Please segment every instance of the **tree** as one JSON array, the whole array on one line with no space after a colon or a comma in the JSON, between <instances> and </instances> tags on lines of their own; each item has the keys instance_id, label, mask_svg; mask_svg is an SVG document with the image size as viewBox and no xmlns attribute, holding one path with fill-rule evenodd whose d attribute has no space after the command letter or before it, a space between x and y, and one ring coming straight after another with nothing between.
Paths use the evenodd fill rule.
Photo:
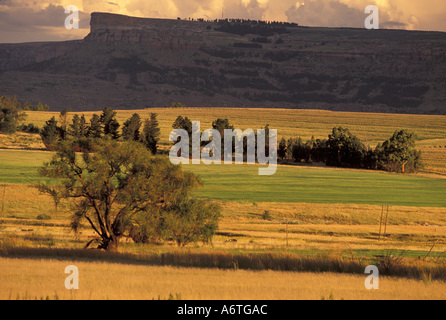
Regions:
<instances>
[{"instance_id":1,"label":"tree","mask_svg":"<svg viewBox=\"0 0 446 320\"><path fill-rule=\"evenodd\" d=\"M177 102L173 103L171 103L170 108L185 108L186 106L184 104Z\"/></svg>"},{"instance_id":2,"label":"tree","mask_svg":"<svg viewBox=\"0 0 446 320\"><path fill-rule=\"evenodd\" d=\"M278 150L278 157L282 158L281 159L282 161L285 157L286 159L287 151L287 141L283 137L279 143Z\"/></svg>"},{"instance_id":3,"label":"tree","mask_svg":"<svg viewBox=\"0 0 446 320\"><path fill-rule=\"evenodd\" d=\"M118 122L115 117L117 113L112 108L108 107L105 107L100 117L100 121L102 125L104 135L109 136L113 139L117 139L119 138L119 134L118 130L120 126Z\"/></svg>"},{"instance_id":4,"label":"tree","mask_svg":"<svg viewBox=\"0 0 446 320\"><path fill-rule=\"evenodd\" d=\"M311 163L313 160L313 154L315 150L316 144L317 146L314 136L312 136L311 139L306 142L305 147L306 151L305 160L307 163Z\"/></svg>"},{"instance_id":5,"label":"tree","mask_svg":"<svg viewBox=\"0 0 446 320\"><path fill-rule=\"evenodd\" d=\"M315 144L312 151L312 161L319 162L327 163L328 162L329 152L329 148L326 139L316 139Z\"/></svg>"},{"instance_id":6,"label":"tree","mask_svg":"<svg viewBox=\"0 0 446 320\"><path fill-rule=\"evenodd\" d=\"M301 160L304 159L305 159L306 154L306 150L305 145L300 137L299 137L293 146L292 153L294 161L299 162L303 161Z\"/></svg>"},{"instance_id":7,"label":"tree","mask_svg":"<svg viewBox=\"0 0 446 320\"><path fill-rule=\"evenodd\" d=\"M61 140L63 136L62 129L57 125L57 121L54 116L50 119L50 120L46 121L45 126L40 131L40 135L45 146L48 150L53 151L55 150L56 146L57 143Z\"/></svg>"},{"instance_id":8,"label":"tree","mask_svg":"<svg viewBox=\"0 0 446 320\"><path fill-rule=\"evenodd\" d=\"M76 138L78 138L82 137L81 126L81 119L78 114L75 114L73 117L72 122L69 126L69 131L68 131L70 135Z\"/></svg>"},{"instance_id":9,"label":"tree","mask_svg":"<svg viewBox=\"0 0 446 320\"><path fill-rule=\"evenodd\" d=\"M122 130L122 137L126 140L139 141L140 139L140 129L142 124L141 119L141 118L138 113L134 113L124 124Z\"/></svg>"},{"instance_id":10,"label":"tree","mask_svg":"<svg viewBox=\"0 0 446 320\"><path fill-rule=\"evenodd\" d=\"M379 168L389 171L405 173L406 172L415 172L419 170L422 165L421 160L421 152L414 149L416 136L414 133L406 130L402 130L400 131L396 131L391 138L385 141L382 145L380 143L375 149L375 156L377 160L377 164Z\"/></svg>"},{"instance_id":11,"label":"tree","mask_svg":"<svg viewBox=\"0 0 446 320\"><path fill-rule=\"evenodd\" d=\"M220 134L221 142L220 140L221 151L220 151L223 156L225 152L224 147L224 143L225 135L224 130L228 129L233 130L234 126L230 124L228 119L225 119L219 118L212 122L212 125L213 129L217 130ZM236 151L235 150L235 139L233 136L232 141L232 152ZM244 154L246 154L245 151Z\"/></svg>"},{"instance_id":12,"label":"tree","mask_svg":"<svg viewBox=\"0 0 446 320\"><path fill-rule=\"evenodd\" d=\"M150 120L146 119L144 124L142 137L142 141L146 148L150 150L152 154L156 155L157 151L157 145L160 139L160 130L157 118L157 114L155 113L151 113L150 118Z\"/></svg>"},{"instance_id":13,"label":"tree","mask_svg":"<svg viewBox=\"0 0 446 320\"><path fill-rule=\"evenodd\" d=\"M59 115L60 128L61 132L61 136L62 140L65 140L67 135L68 119L68 115L69 111L65 109L61 111Z\"/></svg>"},{"instance_id":14,"label":"tree","mask_svg":"<svg viewBox=\"0 0 446 320\"><path fill-rule=\"evenodd\" d=\"M103 132L99 115L95 114L94 113L90 121L90 125L87 130L87 136L91 138L101 138L103 133Z\"/></svg>"},{"instance_id":15,"label":"tree","mask_svg":"<svg viewBox=\"0 0 446 320\"><path fill-rule=\"evenodd\" d=\"M178 116L174 122L172 126L173 129L182 129L186 130L190 137L191 135L192 137L192 123L189 119L188 117L183 118L182 116Z\"/></svg>"},{"instance_id":16,"label":"tree","mask_svg":"<svg viewBox=\"0 0 446 320\"><path fill-rule=\"evenodd\" d=\"M196 212L195 205L189 198L189 194L201 184L199 177L191 173L183 171L181 167L171 164L167 157L154 156L139 142L128 142L122 143L112 140L97 140L92 153L84 151L81 156L77 156L68 142L61 143L51 162L45 164L40 170L40 175L53 179L58 179L59 184L42 184L38 186L40 191L52 195L56 194L62 200L66 199L71 201L75 210L72 217L71 225L74 231L78 230L82 221L86 221L98 236L99 248L114 251L118 250L119 239L131 231L133 235L138 234L145 236L151 233L150 226L156 226L155 231L162 237L169 233L164 222L166 216L173 218L182 214L182 210L173 210L173 208L182 209L184 203L188 203L191 212ZM191 223L201 224L202 215L194 214L191 218ZM212 208L200 207L206 216ZM85 246L87 247L94 241L92 240Z\"/></svg>"},{"instance_id":17,"label":"tree","mask_svg":"<svg viewBox=\"0 0 446 320\"><path fill-rule=\"evenodd\" d=\"M38 104L30 109L30 110L37 111L49 111L50 108L49 107L47 104L43 104L42 102L38 102Z\"/></svg>"},{"instance_id":18,"label":"tree","mask_svg":"<svg viewBox=\"0 0 446 320\"><path fill-rule=\"evenodd\" d=\"M269 157L269 144L270 138L269 140L270 134L269 124L266 124L265 128L261 128L265 130L265 147L264 145L265 151L265 157ZM256 142L256 148L257 148L256 152L257 156L259 154L259 150L258 149L259 146ZM263 148L263 146L260 147Z\"/></svg>"},{"instance_id":19,"label":"tree","mask_svg":"<svg viewBox=\"0 0 446 320\"><path fill-rule=\"evenodd\" d=\"M293 159L293 146L297 143L297 139L295 138L289 138L287 142L287 146L286 147L287 151L286 156L287 159Z\"/></svg>"},{"instance_id":20,"label":"tree","mask_svg":"<svg viewBox=\"0 0 446 320\"><path fill-rule=\"evenodd\" d=\"M180 246L184 246L192 242L196 244L199 240L204 243L209 243L217 230L218 226L218 222L221 212L220 207L215 203L202 199L191 199L171 206L166 209L163 215L164 229L164 236L173 239Z\"/></svg>"},{"instance_id":21,"label":"tree","mask_svg":"<svg viewBox=\"0 0 446 320\"><path fill-rule=\"evenodd\" d=\"M21 110L21 104L17 101L16 97L12 97L2 96L0 99L0 131L8 134L12 134L16 132L18 124L26 118L26 114Z\"/></svg>"},{"instance_id":22,"label":"tree","mask_svg":"<svg viewBox=\"0 0 446 320\"><path fill-rule=\"evenodd\" d=\"M359 168L363 166L363 162L364 156L367 151L366 147L361 142L357 137L350 133L348 129L341 127L333 128L332 132L329 136L327 143L328 146L329 156L327 164L333 166L344 167Z\"/></svg>"},{"instance_id":23,"label":"tree","mask_svg":"<svg viewBox=\"0 0 446 320\"><path fill-rule=\"evenodd\" d=\"M228 119L225 119L219 118L212 122L212 127L218 131L223 139L224 135L224 131L225 129L229 129L233 130L235 126L231 125L230 124Z\"/></svg>"},{"instance_id":24,"label":"tree","mask_svg":"<svg viewBox=\"0 0 446 320\"><path fill-rule=\"evenodd\" d=\"M87 129L86 119L84 114L83 113L80 119L80 125L79 132L81 137L85 137L87 136L87 132L88 128Z\"/></svg>"},{"instance_id":25,"label":"tree","mask_svg":"<svg viewBox=\"0 0 446 320\"><path fill-rule=\"evenodd\" d=\"M181 115L177 117L172 126L173 129L181 129L185 130L188 134L189 138L189 155L192 155L192 130L193 128L192 123L188 117L183 118ZM180 140L180 138L178 138L177 141L173 141L177 144ZM182 151L178 151L179 153Z\"/></svg>"}]
</instances>

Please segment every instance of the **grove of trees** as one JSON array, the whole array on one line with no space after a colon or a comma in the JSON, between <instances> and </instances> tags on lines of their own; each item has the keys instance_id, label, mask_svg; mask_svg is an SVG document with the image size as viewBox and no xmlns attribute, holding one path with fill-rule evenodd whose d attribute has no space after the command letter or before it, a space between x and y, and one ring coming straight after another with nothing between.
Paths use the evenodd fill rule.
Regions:
<instances>
[{"instance_id":1,"label":"grove of trees","mask_svg":"<svg viewBox=\"0 0 446 320\"><path fill-rule=\"evenodd\" d=\"M348 168L358 168L402 173L413 172L418 172L422 167L421 152L415 149L415 141L416 137L414 133L407 130L396 130L392 137L382 143L378 144L375 149L364 145L359 138L352 134L348 129L341 127L337 127L332 130L327 139L314 139L314 137L304 143L301 138L282 138L278 146L278 156L283 160L292 160L296 162L303 162L307 163L316 162L324 163L329 166Z\"/></svg>"},{"instance_id":2,"label":"grove of trees","mask_svg":"<svg viewBox=\"0 0 446 320\"><path fill-rule=\"evenodd\" d=\"M150 119L146 119L143 124L140 115L136 113L123 123L120 134L120 125L116 118L116 111L109 107L105 107L100 115L94 113L88 122L84 115L80 116L76 113L69 124L67 120L68 112L65 110L60 113L58 121L54 116L46 122L43 128L39 132L43 142L48 150L56 150L57 144L62 141L70 140L75 151L89 150L96 139L105 139L129 141L136 141L140 142L144 145L155 155L158 151L158 146L160 131L157 119L157 114L153 113L150 115Z\"/></svg>"},{"instance_id":3,"label":"grove of trees","mask_svg":"<svg viewBox=\"0 0 446 320\"><path fill-rule=\"evenodd\" d=\"M339 127L335 127L329 135L327 139L316 139L313 137L309 140L305 142L299 137L298 138L292 137L288 139L282 138L278 143L277 156L283 161L293 161L299 163L308 163L317 162L324 163L328 166L347 168L352 168L376 170L382 170L402 173L419 171L422 167L421 152L415 149L415 134L407 130L400 130L395 132L393 136L381 144L378 144L375 149L365 145L359 138L350 132L347 128ZM223 147L224 129L234 129L234 125L229 123L228 119L218 118L212 122L212 128L219 131L222 139L221 144ZM178 129L185 129L191 138L192 134L192 121L186 117L178 116L171 128ZM246 158L247 144L246 137L243 141L243 153ZM266 141L268 141L269 124L264 127L266 134ZM192 142L190 141L190 148L192 148ZM223 156L223 149L221 153Z\"/></svg>"}]
</instances>

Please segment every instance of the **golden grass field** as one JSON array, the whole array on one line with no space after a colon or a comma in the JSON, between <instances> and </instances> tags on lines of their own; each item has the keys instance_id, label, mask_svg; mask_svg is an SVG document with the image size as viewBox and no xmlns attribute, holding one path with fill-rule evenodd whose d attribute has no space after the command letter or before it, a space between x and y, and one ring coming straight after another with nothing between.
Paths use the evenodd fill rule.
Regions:
<instances>
[{"instance_id":1,"label":"golden grass field","mask_svg":"<svg viewBox=\"0 0 446 320\"><path fill-rule=\"evenodd\" d=\"M379 239L379 225L382 207L374 205L338 204L278 203L264 203L232 202L221 202L223 216L219 225L219 233L214 237L213 247L231 250L246 250L291 249L302 252L310 252L316 250L328 250L341 253L347 250L408 250L425 256L436 240L446 238L446 208L400 207L391 207L386 228L386 236ZM35 187L24 185L7 185L2 215L0 211L0 245L16 247L21 246L38 248L42 247L65 248L81 248L94 233L86 225L81 234L76 235L71 232L69 227L71 207L64 202L56 209L50 196L40 194ZM440 254L446 251L446 244L440 240L431 251ZM124 249L126 245L130 251L135 249L131 241L123 241ZM266 221L262 216L267 209L272 219ZM37 218L41 213L49 216L49 220L41 220ZM0 188L0 198L2 198L3 188ZM381 234L385 233L383 223Z\"/></svg>"},{"instance_id":2,"label":"golden grass field","mask_svg":"<svg viewBox=\"0 0 446 320\"><path fill-rule=\"evenodd\" d=\"M356 274L276 271L230 270L165 266L145 266L112 262L14 258L6 256L0 257L0 299L128 299L167 299L171 296L183 299L327 299L331 297L336 299L446 299L445 279L431 279L429 275L413 279L381 276L380 289L369 291L364 288L365 274ZM381 205L242 202L222 201L223 216L212 245L191 246L183 250L198 254L204 252L248 254L254 255L269 252L300 255L320 254L344 261L367 259L371 261L383 253L396 258L404 258L404 265L421 265L446 270L446 208L392 206L386 228L386 236L379 237ZM410 129L418 134L417 147L422 150L425 167L422 174L444 179L446 174L446 116L438 116L347 113L309 110L164 108L132 111L118 111L118 121L122 123L137 111L144 120L153 112L157 112L161 130L161 142L166 149L172 123L178 115L187 116L192 120L201 120L201 130L208 129L216 118L228 118L235 127L259 129L269 124L271 128L277 128L279 137L300 136L304 139L327 137L333 127L343 125L372 147L390 137L396 129ZM81 249L93 234L89 228L82 229L80 234L75 235L69 230L70 206L62 203L56 210L50 197L39 194L35 188L21 184L7 184L0 189L0 250L10 248L28 248ZM10 136L0 135L0 148L32 151L45 148L38 135L20 133ZM159 253L181 250L171 243L160 246L135 244L130 240L122 239L121 252L135 254ZM69 264L77 264L81 274L81 289L73 293L64 288L64 267ZM52 116L59 117L57 112L29 112L25 123L33 123L41 128ZM50 216L43 220L37 218L41 213ZM262 218L265 211L269 212L270 220ZM93 112L84 112L88 121Z\"/></svg>"},{"instance_id":3,"label":"golden grass field","mask_svg":"<svg viewBox=\"0 0 446 320\"><path fill-rule=\"evenodd\" d=\"M158 267L102 262L94 262L59 260L0 258L0 282L2 286L0 292L0 299L30 299L57 299L102 300L165 299L174 298L186 300L317 300L324 299L367 300L420 299L441 300L446 299L446 292L443 281L424 281L380 276L378 290L367 290L364 285L365 276L344 274L264 271L226 270L199 268ZM65 290L64 282L67 275L64 271L67 265L76 265L79 271L79 290Z\"/></svg>"},{"instance_id":4,"label":"golden grass field","mask_svg":"<svg viewBox=\"0 0 446 320\"><path fill-rule=\"evenodd\" d=\"M139 114L143 120L149 118L151 113L157 113L161 132L161 143L167 143L172 124L178 115L186 116L193 121L200 121L202 130L210 128L213 121L219 118L227 118L236 128L245 129L250 128L255 130L262 128L267 124L272 128L278 130L278 136L287 138L293 136L300 137L304 140L310 139L313 134L315 138L327 138L333 127L341 126L346 127L363 141L373 147L391 136L398 129L411 129L417 133L420 146L446 146L445 132L446 116L360 113L348 112L338 112L318 110L283 109L211 108L152 108L137 110L117 110L117 120L122 124L135 113ZM53 116L58 120L59 116L58 112L27 111L27 117L24 123L32 123L42 128L45 122ZM75 112L80 115L84 114L88 122L94 113L100 114L100 112ZM69 122L75 113L69 113Z\"/></svg>"}]
</instances>

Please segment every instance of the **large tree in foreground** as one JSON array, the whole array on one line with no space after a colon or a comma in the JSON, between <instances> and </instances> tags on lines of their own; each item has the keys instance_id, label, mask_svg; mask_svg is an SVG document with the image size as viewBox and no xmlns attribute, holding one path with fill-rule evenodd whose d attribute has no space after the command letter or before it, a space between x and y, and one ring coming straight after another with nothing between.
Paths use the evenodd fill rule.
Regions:
<instances>
[{"instance_id":1,"label":"large tree in foreground","mask_svg":"<svg viewBox=\"0 0 446 320\"><path fill-rule=\"evenodd\" d=\"M58 180L59 184L40 184L39 188L41 192L50 194L58 201L65 199L72 200L75 208L72 220L72 228L77 231L84 220L98 234L99 248L114 251L118 250L118 241L127 232L136 230L142 234L146 233L164 235L171 235L181 229L174 221L177 216L179 221L184 220L185 212L182 208L201 213L199 215L189 216L197 221L191 223L202 226L196 232L211 232L216 229L215 224L219 216L211 212L215 207L203 206L204 213L194 207L196 202L186 205L190 200L189 193L201 184L199 178L193 174L182 170L180 166L172 165L167 157L154 156L141 144L136 142L98 141L92 153L75 154L70 143L61 143L51 162L45 164L40 170L41 175ZM203 227L200 220L209 216L216 217L206 222L210 227ZM175 227L172 231L159 229L165 228L170 225ZM157 230L151 230L151 226L156 226ZM178 240L182 235L175 234Z\"/></svg>"}]
</instances>

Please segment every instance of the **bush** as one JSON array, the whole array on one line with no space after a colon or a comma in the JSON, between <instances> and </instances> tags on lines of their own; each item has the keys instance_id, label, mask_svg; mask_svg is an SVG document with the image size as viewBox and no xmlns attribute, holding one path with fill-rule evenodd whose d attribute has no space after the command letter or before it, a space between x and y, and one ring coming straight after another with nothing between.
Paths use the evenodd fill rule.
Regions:
<instances>
[{"instance_id":1,"label":"bush","mask_svg":"<svg viewBox=\"0 0 446 320\"><path fill-rule=\"evenodd\" d=\"M40 214L35 218L38 220L50 220L51 218L52 217L46 214Z\"/></svg>"},{"instance_id":2,"label":"bush","mask_svg":"<svg viewBox=\"0 0 446 320\"><path fill-rule=\"evenodd\" d=\"M32 123L30 123L27 125L23 124L20 126L18 128L19 131L29 133L39 133L40 131L40 129Z\"/></svg>"},{"instance_id":3,"label":"bush","mask_svg":"<svg viewBox=\"0 0 446 320\"><path fill-rule=\"evenodd\" d=\"M262 219L270 221L271 219L272 221L272 217L271 214L269 210L265 210L263 214L262 215Z\"/></svg>"},{"instance_id":4,"label":"bush","mask_svg":"<svg viewBox=\"0 0 446 320\"><path fill-rule=\"evenodd\" d=\"M15 133L19 122L25 120L26 114L22 110L21 104L20 104L15 97L0 96L0 131L7 134L11 134Z\"/></svg>"},{"instance_id":5,"label":"bush","mask_svg":"<svg viewBox=\"0 0 446 320\"><path fill-rule=\"evenodd\" d=\"M171 108L183 108L187 107L183 104L179 102L175 102L171 104L170 107Z\"/></svg>"}]
</instances>

